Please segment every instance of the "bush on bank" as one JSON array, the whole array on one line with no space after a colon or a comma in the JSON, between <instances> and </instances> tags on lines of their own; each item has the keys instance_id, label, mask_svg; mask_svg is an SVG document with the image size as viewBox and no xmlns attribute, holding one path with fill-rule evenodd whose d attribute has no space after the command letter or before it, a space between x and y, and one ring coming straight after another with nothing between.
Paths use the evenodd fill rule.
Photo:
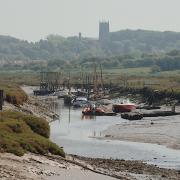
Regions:
<instances>
[{"instance_id":1,"label":"bush on bank","mask_svg":"<svg viewBox=\"0 0 180 180\"><path fill-rule=\"evenodd\" d=\"M0 113L0 152L4 152L13 153L21 157L24 153L29 152L40 154L45 155L43 154L51 153L56 155L65 156L65 154L62 148L58 147L55 143L53 143L48 139L50 130L49 131L49 126L47 122L43 119L32 116L26 115L22 113L18 112L9 111L5 111Z\"/></svg>"},{"instance_id":2,"label":"bush on bank","mask_svg":"<svg viewBox=\"0 0 180 180\"><path fill-rule=\"evenodd\" d=\"M48 122L46 121L42 118L37 117L32 115L27 115L23 113L12 111L5 111L1 113L2 117L4 117L10 119L15 119L19 121L23 120L31 129L33 132L45 137L45 138L49 138L50 132L50 130Z\"/></svg>"},{"instance_id":3,"label":"bush on bank","mask_svg":"<svg viewBox=\"0 0 180 180\"><path fill-rule=\"evenodd\" d=\"M1 83L0 85L0 89L3 89L5 94L5 100L10 103L16 105L20 105L28 99L28 97L24 91L18 86L14 84L10 83L10 84L6 82L7 83Z\"/></svg>"}]
</instances>

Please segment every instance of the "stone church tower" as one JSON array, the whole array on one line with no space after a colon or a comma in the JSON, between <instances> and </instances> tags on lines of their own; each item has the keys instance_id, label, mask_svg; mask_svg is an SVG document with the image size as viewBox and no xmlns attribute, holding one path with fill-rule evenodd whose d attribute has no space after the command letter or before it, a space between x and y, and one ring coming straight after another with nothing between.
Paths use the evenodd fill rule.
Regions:
<instances>
[{"instance_id":1,"label":"stone church tower","mask_svg":"<svg viewBox=\"0 0 180 180\"><path fill-rule=\"evenodd\" d=\"M104 42L110 41L109 40L109 21L107 22L100 22L99 25L99 41L103 43Z\"/></svg>"}]
</instances>

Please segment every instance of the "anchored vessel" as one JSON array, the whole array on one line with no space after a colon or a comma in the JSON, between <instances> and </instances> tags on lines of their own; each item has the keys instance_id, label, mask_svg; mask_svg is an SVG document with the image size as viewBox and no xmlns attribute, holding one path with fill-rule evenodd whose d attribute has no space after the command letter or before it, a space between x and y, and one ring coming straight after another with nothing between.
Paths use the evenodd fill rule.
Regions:
<instances>
[{"instance_id":1,"label":"anchored vessel","mask_svg":"<svg viewBox=\"0 0 180 180\"><path fill-rule=\"evenodd\" d=\"M100 116L105 115L105 112L102 108L98 107L94 106L96 105L90 105L89 107L85 107L82 112L84 116L85 115L94 115L97 116L95 115Z\"/></svg>"},{"instance_id":2,"label":"anchored vessel","mask_svg":"<svg viewBox=\"0 0 180 180\"><path fill-rule=\"evenodd\" d=\"M136 105L133 103L131 103L128 99L126 100L120 100L116 101L113 105L113 112L117 113L130 112L136 109Z\"/></svg>"}]
</instances>

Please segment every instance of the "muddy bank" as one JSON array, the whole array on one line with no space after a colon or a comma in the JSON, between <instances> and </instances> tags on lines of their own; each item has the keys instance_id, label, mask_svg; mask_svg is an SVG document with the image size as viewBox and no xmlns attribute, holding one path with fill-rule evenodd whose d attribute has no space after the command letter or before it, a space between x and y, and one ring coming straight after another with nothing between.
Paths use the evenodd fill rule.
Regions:
<instances>
[{"instance_id":1,"label":"muddy bank","mask_svg":"<svg viewBox=\"0 0 180 180\"><path fill-rule=\"evenodd\" d=\"M179 132L180 126L180 117L179 115L177 116L166 117L146 118L142 119L144 120L134 121L129 121L119 124L114 125L110 127L106 130L102 132L102 136L105 138L115 140L113 139L119 140L136 142L151 143L156 144L163 145L170 148L176 149L180 149L180 130Z\"/></svg>"},{"instance_id":2,"label":"muddy bank","mask_svg":"<svg viewBox=\"0 0 180 180\"><path fill-rule=\"evenodd\" d=\"M96 159L91 158L87 158L78 156L72 156L76 159L78 159L85 162L90 165L95 169L101 170L104 171L115 174L116 175L120 175L124 174L127 178L134 179L139 179L137 180L144 179L153 180L162 179L166 179L170 180L171 179L173 180L178 179L176 180L180 179L180 171L172 170L168 169L158 168L157 166L145 164L140 161L132 161L118 160L106 159L94 158Z\"/></svg>"},{"instance_id":3,"label":"muddy bank","mask_svg":"<svg viewBox=\"0 0 180 180\"><path fill-rule=\"evenodd\" d=\"M12 180L20 179L27 180L63 180L76 179L81 180L85 179L90 180L92 179L97 180L113 180L117 179L128 180L158 180L162 179L169 180L176 180L180 179L180 172L175 170L171 170L159 168L155 166L145 164L139 161L131 161L104 159L97 159L87 158L76 156L69 156L65 159L50 155L46 156L41 156L33 154L27 154L21 157L18 157L7 153L3 153L5 154L0 154L0 179L7 180L11 179Z\"/></svg>"},{"instance_id":4,"label":"muddy bank","mask_svg":"<svg viewBox=\"0 0 180 180\"><path fill-rule=\"evenodd\" d=\"M33 154L27 154L21 157L13 156L15 155L4 153L6 154L0 154L0 179L5 180L21 180L19 179L28 180L59 180L59 179L63 180L72 179L76 178L76 179L80 180L86 177L87 180L92 180L90 179L99 180L112 180L116 179L109 176L106 176L98 173L94 173L75 164L67 162L62 159L54 158L54 159L43 156L41 156Z\"/></svg>"},{"instance_id":5,"label":"muddy bank","mask_svg":"<svg viewBox=\"0 0 180 180\"><path fill-rule=\"evenodd\" d=\"M50 110L49 106L50 106L53 101L54 103L54 97L42 97L28 96L28 100L21 105L17 106L11 104L7 102L5 102L4 101L3 110L13 110L26 113L27 114L34 115L38 117L44 118L47 122L50 122L58 118L58 115L52 111Z\"/></svg>"},{"instance_id":6,"label":"muddy bank","mask_svg":"<svg viewBox=\"0 0 180 180\"><path fill-rule=\"evenodd\" d=\"M4 153L2 154L1 152L0 157L0 179L9 180L9 179L14 180L20 179L27 180L43 179L43 177L46 177L59 174L58 171L59 168L63 168L67 169L68 167L68 165L63 163L63 161L61 164L57 164L56 162L51 161L44 157L39 155L27 154L21 157L16 156L12 154Z\"/></svg>"}]
</instances>

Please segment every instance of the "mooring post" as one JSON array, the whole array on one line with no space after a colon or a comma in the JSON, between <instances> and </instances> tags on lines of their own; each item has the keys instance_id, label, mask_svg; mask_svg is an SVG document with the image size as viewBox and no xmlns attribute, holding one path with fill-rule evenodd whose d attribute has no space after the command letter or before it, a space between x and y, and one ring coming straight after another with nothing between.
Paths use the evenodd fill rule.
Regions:
<instances>
[{"instance_id":1,"label":"mooring post","mask_svg":"<svg viewBox=\"0 0 180 180\"><path fill-rule=\"evenodd\" d=\"M3 97L4 91L2 90L0 90L0 111L2 111L3 107L2 108L3 104Z\"/></svg>"}]
</instances>

